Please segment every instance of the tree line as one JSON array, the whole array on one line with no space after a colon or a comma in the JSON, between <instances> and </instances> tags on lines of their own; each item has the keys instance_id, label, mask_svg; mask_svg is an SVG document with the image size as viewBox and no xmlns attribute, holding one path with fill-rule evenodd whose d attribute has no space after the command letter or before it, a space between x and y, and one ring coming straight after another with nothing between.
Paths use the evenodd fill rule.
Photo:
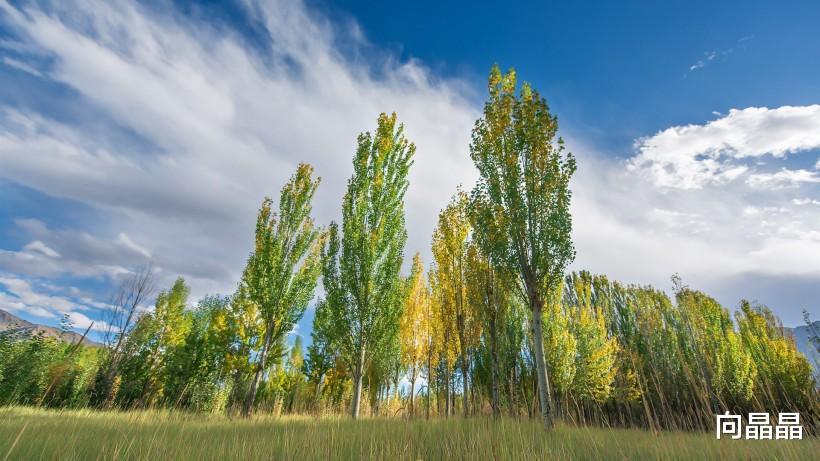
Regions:
<instances>
[{"instance_id":1,"label":"tree line","mask_svg":"<svg viewBox=\"0 0 820 461\"><path fill-rule=\"evenodd\" d=\"M149 267L125 281L111 303L104 347L89 347L11 330L0 333L0 404L133 409L161 407L252 416L253 412L370 415L416 418L489 415L495 418L539 418L547 428L558 419L571 423L667 429L705 429L713 427L714 415L726 411L799 411L811 426L820 412L817 385L810 365L768 307L743 301L734 316L715 300L674 277L672 296L650 286L626 285L586 272L565 273L573 258L570 181L577 164L558 136L558 122L542 96L528 84L518 85L514 70L503 74L496 65L491 71L483 114L474 126L469 150L480 177L472 191L457 190L439 216L432 237L432 260L426 268L418 253L413 257L409 276L401 275L406 239L404 200L415 149L395 115L380 114L375 132L360 133L339 221L320 228L312 219L312 201L320 182L309 165L301 163L282 189L277 203L266 197L258 213L253 247L235 293L229 296L207 296L192 307L183 278L154 296L154 278ZM309 345L305 349L300 338L289 344L290 334L313 300L321 279ZM148 299L155 299L153 309L143 309Z\"/></svg>"}]
</instances>

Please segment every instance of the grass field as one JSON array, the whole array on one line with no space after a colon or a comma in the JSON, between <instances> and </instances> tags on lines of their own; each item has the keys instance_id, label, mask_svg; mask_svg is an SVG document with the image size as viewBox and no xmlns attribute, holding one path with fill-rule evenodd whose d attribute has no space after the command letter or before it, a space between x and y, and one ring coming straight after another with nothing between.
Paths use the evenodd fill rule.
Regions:
<instances>
[{"instance_id":1,"label":"grass field","mask_svg":"<svg viewBox=\"0 0 820 461\"><path fill-rule=\"evenodd\" d=\"M639 430L561 427L546 433L536 422L506 420L496 423L482 418L408 422L396 419L367 419L356 422L341 418L281 417L258 417L248 421L222 417L151 411L125 413L82 411L51 411L23 408L0 408L0 460L30 460L49 459L74 460L117 459L174 460L219 460L238 459L265 460L406 459L410 460L475 459L599 459L610 460L639 459L745 459L789 460L794 459L818 459L820 440L784 441L746 441L716 440L712 434L664 433L658 436Z\"/></svg>"}]
</instances>

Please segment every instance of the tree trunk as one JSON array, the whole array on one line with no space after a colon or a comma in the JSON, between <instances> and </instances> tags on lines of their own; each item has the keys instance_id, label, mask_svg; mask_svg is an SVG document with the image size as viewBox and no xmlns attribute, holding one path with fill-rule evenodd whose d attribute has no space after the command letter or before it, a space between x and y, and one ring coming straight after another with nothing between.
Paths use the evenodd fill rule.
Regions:
<instances>
[{"instance_id":1,"label":"tree trunk","mask_svg":"<svg viewBox=\"0 0 820 461\"><path fill-rule=\"evenodd\" d=\"M351 415L354 420L359 418L360 404L362 388L362 383L364 367L365 353L364 347L362 346L353 375L354 381L354 388L352 402Z\"/></svg>"},{"instance_id":2,"label":"tree trunk","mask_svg":"<svg viewBox=\"0 0 820 461\"><path fill-rule=\"evenodd\" d=\"M531 300L532 304L532 320L533 338L535 357L539 399L542 421L545 428L552 428L554 424L548 375L543 348L542 318L543 306L540 300L533 296Z\"/></svg>"},{"instance_id":3,"label":"tree trunk","mask_svg":"<svg viewBox=\"0 0 820 461\"><path fill-rule=\"evenodd\" d=\"M155 361L155 356L156 352L153 352L150 358L148 368L147 375L143 387L139 401L139 406L142 408L148 408L150 404L150 400L149 395L153 386L153 380Z\"/></svg>"},{"instance_id":4,"label":"tree trunk","mask_svg":"<svg viewBox=\"0 0 820 461\"><path fill-rule=\"evenodd\" d=\"M508 382L509 402L510 406L510 417L517 417L519 413L517 404L518 400L517 398L515 385L517 378L517 372L516 374L517 364L513 362L513 366L511 368L511 374L510 378Z\"/></svg>"},{"instance_id":5,"label":"tree trunk","mask_svg":"<svg viewBox=\"0 0 820 461\"><path fill-rule=\"evenodd\" d=\"M457 411L456 402L456 377L455 373L451 373L450 392L450 396L451 402L450 406L451 410L451 415L455 416Z\"/></svg>"},{"instance_id":6,"label":"tree trunk","mask_svg":"<svg viewBox=\"0 0 820 461\"><path fill-rule=\"evenodd\" d=\"M320 411L321 405L321 401L322 381L323 377L320 377L317 382L316 384L315 397L315 406L314 410L318 413Z\"/></svg>"},{"instance_id":7,"label":"tree trunk","mask_svg":"<svg viewBox=\"0 0 820 461\"><path fill-rule=\"evenodd\" d=\"M270 325L268 325L262 350L260 355L260 359L257 365L255 373L243 408L242 415L245 417L250 417L252 413L253 407L255 400L259 383L266 363L272 339L272 329Z\"/></svg>"},{"instance_id":8,"label":"tree trunk","mask_svg":"<svg viewBox=\"0 0 820 461\"><path fill-rule=\"evenodd\" d=\"M470 416L476 416L477 410L479 407L479 403L477 403L477 399L475 386L470 386L470 411L471 409ZM469 362L472 363L472 358Z\"/></svg>"},{"instance_id":9,"label":"tree trunk","mask_svg":"<svg viewBox=\"0 0 820 461\"><path fill-rule=\"evenodd\" d=\"M426 411L426 418L428 421L430 417L431 393L433 381L433 372L431 367L432 353L431 347L428 351L428 360L427 367L428 371L427 382L427 388Z\"/></svg>"},{"instance_id":10,"label":"tree trunk","mask_svg":"<svg viewBox=\"0 0 820 461\"><path fill-rule=\"evenodd\" d=\"M446 380L445 389L445 417L449 418L451 411L451 391L452 387L451 382L451 373L449 369L449 365L445 359L445 382Z\"/></svg>"},{"instance_id":11,"label":"tree trunk","mask_svg":"<svg viewBox=\"0 0 820 461\"><path fill-rule=\"evenodd\" d=\"M414 363L411 373L409 403L409 415L411 419L414 418L414 405L415 389L415 385L417 370L416 366Z\"/></svg>"},{"instance_id":12,"label":"tree trunk","mask_svg":"<svg viewBox=\"0 0 820 461\"><path fill-rule=\"evenodd\" d=\"M468 365L467 354L466 350L462 349L461 360L461 371L463 383L463 394L462 398L463 404L463 414L465 418L469 416L469 400ZM461 339L460 341L462 344L462 348L464 343L463 338L463 334L461 331L459 335Z\"/></svg>"},{"instance_id":13,"label":"tree trunk","mask_svg":"<svg viewBox=\"0 0 820 461\"><path fill-rule=\"evenodd\" d=\"M399 389L400 371L398 367L397 367L395 371L394 379L393 384L393 394L392 401L394 402L398 402L399 396Z\"/></svg>"},{"instance_id":14,"label":"tree trunk","mask_svg":"<svg viewBox=\"0 0 820 461\"><path fill-rule=\"evenodd\" d=\"M489 324L490 329L491 365L491 383L492 387L491 404L494 419L499 419L501 415L499 392L499 378L498 374L499 364L497 340L496 323L495 315L491 315Z\"/></svg>"}]
</instances>

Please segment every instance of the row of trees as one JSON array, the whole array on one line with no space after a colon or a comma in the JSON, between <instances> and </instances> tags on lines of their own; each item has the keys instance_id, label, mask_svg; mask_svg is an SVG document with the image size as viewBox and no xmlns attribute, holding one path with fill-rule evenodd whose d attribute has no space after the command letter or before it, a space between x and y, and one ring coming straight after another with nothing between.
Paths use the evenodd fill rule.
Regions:
<instances>
[{"instance_id":1,"label":"row of trees","mask_svg":"<svg viewBox=\"0 0 820 461\"><path fill-rule=\"evenodd\" d=\"M798 410L811 418L818 413L817 386L808 363L768 309L743 302L733 322L728 310L709 297L675 280L673 299L652 287L626 286L585 272L564 274L574 256L569 183L577 165L557 136L558 124L543 98L526 84L519 88L514 71L503 74L494 66L489 79L489 98L473 131L469 153L479 172L479 181L470 193L459 190L440 214L432 239L433 262L426 269L418 253L413 259L409 276L401 276L406 238L404 200L415 150L394 115L380 115L375 132L360 135L342 207L342 220L324 229L314 225L311 204L319 183L310 166L301 164L283 188L275 213L273 200L265 199L258 214L254 245L236 292L230 297L207 297L189 309L189 291L182 278L157 296L153 310L141 311L154 286L150 269L136 274L116 296L105 348L91 348L10 332L0 335L0 403L133 408L166 407L251 414L256 410L283 412L342 412L415 417L490 414L496 417L539 417L548 428L559 417L571 422L662 428L707 428L722 410ZM316 303L310 344L305 352L299 339L289 346L288 337L310 303L321 277L323 292Z\"/></svg>"}]
</instances>

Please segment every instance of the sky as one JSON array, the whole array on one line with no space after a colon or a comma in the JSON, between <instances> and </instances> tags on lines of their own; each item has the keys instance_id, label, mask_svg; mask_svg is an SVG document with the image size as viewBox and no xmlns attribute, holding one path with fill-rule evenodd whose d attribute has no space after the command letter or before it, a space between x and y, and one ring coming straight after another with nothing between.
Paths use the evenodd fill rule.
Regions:
<instances>
[{"instance_id":1,"label":"sky","mask_svg":"<svg viewBox=\"0 0 820 461\"><path fill-rule=\"evenodd\" d=\"M207 294L232 294L252 245L254 217L264 195L275 197L299 162L310 162L322 179L314 204L315 219L324 226L338 217L358 133L374 129L379 112L397 112L417 150L406 200L408 236L405 259L418 252L430 263L430 239L438 213L458 187L471 188L476 176L467 148L473 123L481 114L490 66L512 67L544 95L559 120L560 134L579 161L572 185L576 259L570 270L585 269L623 282L669 289L675 272L691 287L708 292L732 311L743 298L769 305L789 326L802 324L802 310L820 318L820 42L817 37L820 3L795 1L773 7L771 2L507 2L490 6L475 2L183 1L126 2L89 0L25 2L0 0L0 308L31 321L54 325L67 313L77 328L106 329L103 313L114 288L140 266L151 263L160 289L182 275L192 288L191 303ZM312 316L310 308L293 333L307 336Z\"/></svg>"}]
</instances>

